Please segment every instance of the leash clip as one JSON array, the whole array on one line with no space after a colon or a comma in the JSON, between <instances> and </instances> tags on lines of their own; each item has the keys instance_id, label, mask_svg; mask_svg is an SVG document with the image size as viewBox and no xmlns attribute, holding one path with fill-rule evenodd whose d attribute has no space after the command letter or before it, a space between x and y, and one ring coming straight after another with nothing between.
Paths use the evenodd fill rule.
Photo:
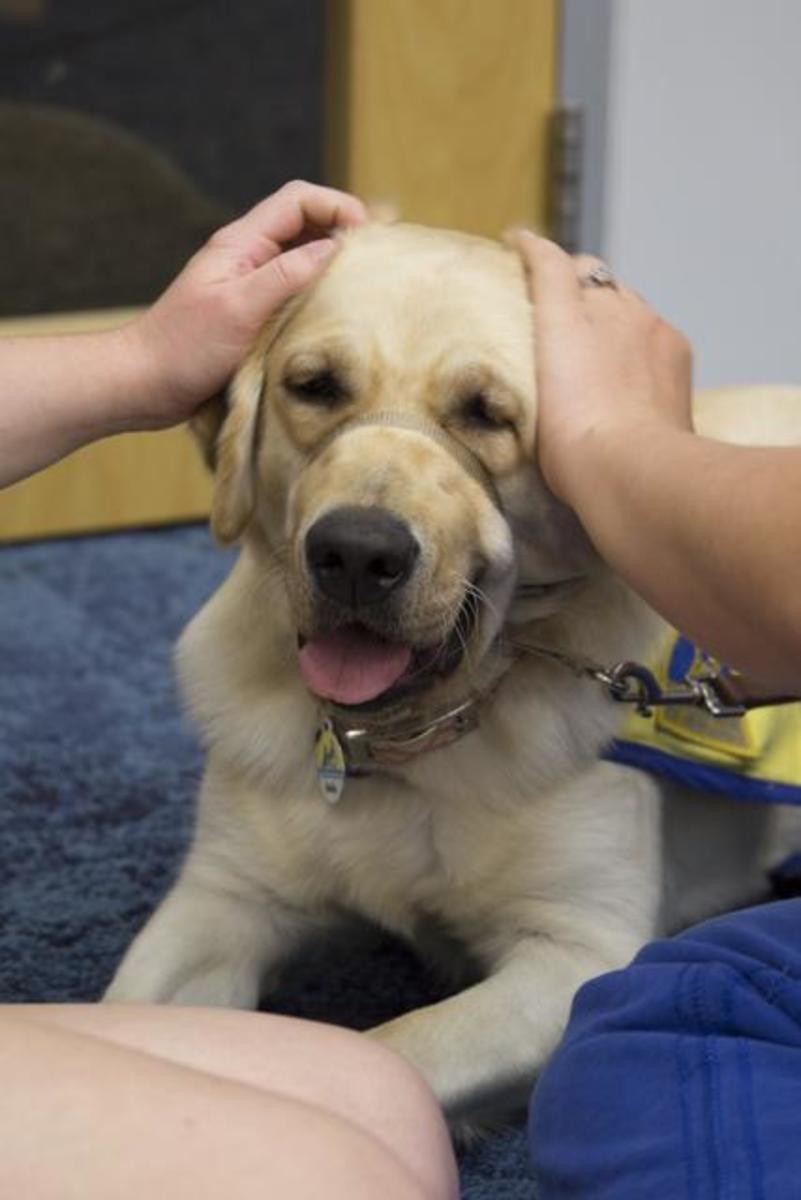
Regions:
<instances>
[{"instance_id":1,"label":"leash clip","mask_svg":"<svg viewBox=\"0 0 801 1200\"><path fill-rule=\"evenodd\" d=\"M611 698L618 702L633 704L639 716L650 717L654 707L690 706L704 709L714 717L742 717L754 705L737 696L726 674L715 672L693 678L685 677L684 686L665 691L648 668L639 663L623 661L606 670L599 670L596 676L606 687Z\"/></svg>"}]
</instances>

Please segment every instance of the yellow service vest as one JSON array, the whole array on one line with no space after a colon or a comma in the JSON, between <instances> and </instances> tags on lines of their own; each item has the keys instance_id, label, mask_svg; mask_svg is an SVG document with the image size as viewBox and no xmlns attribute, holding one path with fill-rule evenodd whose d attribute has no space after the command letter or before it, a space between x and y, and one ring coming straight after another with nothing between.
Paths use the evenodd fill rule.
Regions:
<instances>
[{"instance_id":1,"label":"yellow service vest","mask_svg":"<svg viewBox=\"0 0 801 1200\"><path fill-rule=\"evenodd\" d=\"M721 792L738 799L801 804L801 703L754 709L742 717L717 718L697 707L671 707L654 710L650 717L643 717L632 711L622 725L620 733L603 757L650 771L703 790ZM685 637L673 633L654 671L661 687L676 686L709 664L709 658Z\"/></svg>"}]
</instances>

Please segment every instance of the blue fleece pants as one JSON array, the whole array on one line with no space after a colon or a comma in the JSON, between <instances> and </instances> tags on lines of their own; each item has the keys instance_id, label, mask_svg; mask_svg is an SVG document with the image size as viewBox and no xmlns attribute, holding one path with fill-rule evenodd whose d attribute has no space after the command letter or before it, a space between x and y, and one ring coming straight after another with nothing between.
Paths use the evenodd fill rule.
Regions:
<instances>
[{"instance_id":1,"label":"blue fleece pants","mask_svg":"<svg viewBox=\"0 0 801 1200\"><path fill-rule=\"evenodd\" d=\"M801 1200L801 899L741 911L702 924L676 937L648 945L628 968L592 980L577 993L566 1035L535 1089L529 1116L529 1145L539 1185L539 1200Z\"/></svg>"}]
</instances>

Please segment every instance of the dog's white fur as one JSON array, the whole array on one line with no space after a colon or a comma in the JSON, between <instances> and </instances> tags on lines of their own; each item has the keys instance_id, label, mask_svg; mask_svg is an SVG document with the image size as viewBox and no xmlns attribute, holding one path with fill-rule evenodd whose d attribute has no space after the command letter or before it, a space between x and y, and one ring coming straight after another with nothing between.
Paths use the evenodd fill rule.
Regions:
<instances>
[{"instance_id":1,"label":"dog's white fur","mask_svg":"<svg viewBox=\"0 0 801 1200\"><path fill-rule=\"evenodd\" d=\"M430 628L446 631L476 556L485 565L488 601L465 664L419 699L422 712L459 698L486 679L497 629L605 662L646 656L662 628L651 612L596 560L569 516L544 492L534 465L535 394L530 310L516 258L495 243L407 226L371 226L349 237L321 282L270 326L237 380L232 410L219 440L214 525L223 538L242 536L242 552L229 578L187 628L178 650L180 679L209 749L193 846L176 885L131 947L109 991L109 999L253 1007L281 961L302 941L353 911L421 945L443 930L479 966L481 979L456 995L370 1031L420 1067L451 1116L473 1120L520 1104L562 1031L574 990L589 977L625 963L654 933L755 895L763 866L781 839L775 813L674 792L664 835L658 782L635 771L595 761L621 719L598 686L538 657L519 657L483 707L479 729L455 744L366 778L350 780L335 808L321 800L311 751L320 708L297 671L296 631L313 622L315 596L302 557L303 535L318 516L339 503L384 504L407 518L423 547L422 565L411 583L402 620L411 640ZM413 430L361 428L314 452L344 414L294 398L284 385L288 373L320 369L320 363L347 373L351 411L404 410L436 420L465 442L493 473L503 501L504 517L445 450ZM699 425L716 436L778 442L801 441L799 395L780 391L713 396L699 413ZM548 599L521 606L510 597L516 573L531 581L581 574L586 582L551 612ZM460 389L479 386L491 392L515 426L482 431L459 414Z\"/></svg>"}]
</instances>

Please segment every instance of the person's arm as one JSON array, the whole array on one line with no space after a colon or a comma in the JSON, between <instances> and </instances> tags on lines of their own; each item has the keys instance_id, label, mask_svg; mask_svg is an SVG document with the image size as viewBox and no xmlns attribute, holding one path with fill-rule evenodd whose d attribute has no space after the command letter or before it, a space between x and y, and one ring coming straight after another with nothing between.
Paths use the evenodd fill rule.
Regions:
<instances>
[{"instance_id":1,"label":"person's arm","mask_svg":"<svg viewBox=\"0 0 801 1200\"><path fill-rule=\"evenodd\" d=\"M752 448L729 445L693 434L690 415L691 379L689 344L628 288L580 286L593 260L576 261L545 240L523 232L518 243L530 277L536 317L537 369L539 397L538 450L543 475L554 492L575 510L599 552L666 619L723 660L777 689L801 689L801 448Z\"/></svg>"},{"instance_id":2,"label":"person's arm","mask_svg":"<svg viewBox=\"0 0 801 1200\"><path fill-rule=\"evenodd\" d=\"M158 428L186 420L198 405L224 386L250 347L258 331L279 304L312 280L335 245L329 235L339 226L355 225L365 219L365 210L357 199L332 189L299 182L289 184L214 235L151 308L125 327L100 333L55 337L0 338L0 488L39 469L86 443L124 430Z\"/></svg>"}]
</instances>

